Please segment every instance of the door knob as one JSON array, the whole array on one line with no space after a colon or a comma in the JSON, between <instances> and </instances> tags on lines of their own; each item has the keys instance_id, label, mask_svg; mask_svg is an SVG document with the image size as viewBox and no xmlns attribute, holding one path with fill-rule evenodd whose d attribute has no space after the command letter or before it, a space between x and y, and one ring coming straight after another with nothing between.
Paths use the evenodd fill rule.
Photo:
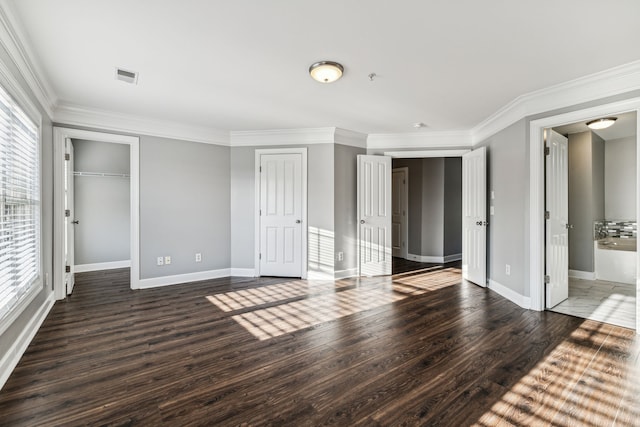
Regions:
<instances>
[{"instance_id":1,"label":"door knob","mask_svg":"<svg viewBox=\"0 0 640 427\"><path fill-rule=\"evenodd\" d=\"M73 224L77 224L75 225L79 224L79 220L74 220L70 222Z\"/></svg>"},{"instance_id":2,"label":"door knob","mask_svg":"<svg viewBox=\"0 0 640 427\"><path fill-rule=\"evenodd\" d=\"M294 222L296 222L296 224L300 224L301 222L302 221L298 219Z\"/></svg>"},{"instance_id":3,"label":"door knob","mask_svg":"<svg viewBox=\"0 0 640 427\"><path fill-rule=\"evenodd\" d=\"M363 218L361 221L360 219L360 224L365 224L365 220Z\"/></svg>"}]
</instances>

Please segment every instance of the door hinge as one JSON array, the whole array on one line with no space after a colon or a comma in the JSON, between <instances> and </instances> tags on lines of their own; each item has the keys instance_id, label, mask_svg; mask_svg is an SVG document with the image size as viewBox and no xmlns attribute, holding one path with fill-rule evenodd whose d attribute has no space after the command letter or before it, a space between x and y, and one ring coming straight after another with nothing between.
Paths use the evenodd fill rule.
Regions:
<instances>
[{"instance_id":1,"label":"door hinge","mask_svg":"<svg viewBox=\"0 0 640 427\"><path fill-rule=\"evenodd\" d=\"M545 212L544 216L545 220L549 220L550 218L550 213L549 211L545 211Z\"/></svg>"},{"instance_id":2,"label":"door hinge","mask_svg":"<svg viewBox=\"0 0 640 427\"><path fill-rule=\"evenodd\" d=\"M406 184L406 182L407 181L403 180L403 184Z\"/></svg>"},{"instance_id":3,"label":"door hinge","mask_svg":"<svg viewBox=\"0 0 640 427\"><path fill-rule=\"evenodd\" d=\"M69 265L66 265L65 267L65 271L66 273L70 273L71 271L71 269Z\"/></svg>"},{"instance_id":4,"label":"door hinge","mask_svg":"<svg viewBox=\"0 0 640 427\"><path fill-rule=\"evenodd\" d=\"M544 278L544 282L545 284L549 284L550 282L550 277L549 275L545 275Z\"/></svg>"},{"instance_id":5,"label":"door hinge","mask_svg":"<svg viewBox=\"0 0 640 427\"><path fill-rule=\"evenodd\" d=\"M70 155L69 153L65 153L65 155L64 156L66 161L69 161L70 159Z\"/></svg>"},{"instance_id":6,"label":"door hinge","mask_svg":"<svg viewBox=\"0 0 640 427\"><path fill-rule=\"evenodd\" d=\"M546 155L550 155L550 147L546 146L544 148L544 154Z\"/></svg>"},{"instance_id":7,"label":"door hinge","mask_svg":"<svg viewBox=\"0 0 640 427\"><path fill-rule=\"evenodd\" d=\"M262 170L262 166L259 166L259 171L261 174Z\"/></svg>"},{"instance_id":8,"label":"door hinge","mask_svg":"<svg viewBox=\"0 0 640 427\"><path fill-rule=\"evenodd\" d=\"M263 215L262 214L262 212L260 208L259 210L259 216Z\"/></svg>"},{"instance_id":9,"label":"door hinge","mask_svg":"<svg viewBox=\"0 0 640 427\"><path fill-rule=\"evenodd\" d=\"M67 209L65 211L65 217L70 217L70 211L71 210Z\"/></svg>"},{"instance_id":10,"label":"door hinge","mask_svg":"<svg viewBox=\"0 0 640 427\"><path fill-rule=\"evenodd\" d=\"M259 260L261 260L261 252L259 255Z\"/></svg>"}]
</instances>

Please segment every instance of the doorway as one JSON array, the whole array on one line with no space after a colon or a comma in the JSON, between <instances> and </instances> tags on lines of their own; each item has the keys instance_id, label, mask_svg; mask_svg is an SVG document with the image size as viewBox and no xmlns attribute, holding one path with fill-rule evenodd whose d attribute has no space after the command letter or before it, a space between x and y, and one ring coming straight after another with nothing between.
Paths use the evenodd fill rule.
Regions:
<instances>
[{"instance_id":1,"label":"doorway","mask_svg":"<svg viewBox=\"0 0 640 427\"><path fill-rule=\"evenodd\" d=\"M261 149L255 151L255 190L257 211L255 229L255 262L257 276L300 277L304 279L307 275L307 156L307 148L290 148L288 149Z\"/></svg>"},{"instance_id":2,"label":"doorway","mask_svg":"<svg viewBox=\"0 0 640 427\"><path fill-rule=\"evenodd\" d=\"M636 147L640 144L637 131L639 125L638 112L640 108L640 98L627 100L531 121L530 126L530 186L529 190L530 198L529 202L530 220L529 238L531 248L529 253L531 308L535 310L544 310L546 306L545 295L544 277L546 273L545 250L545 208L544 147L544 142L543 138L544 130L580 121L584 122L603 117L620 115L629 112L636 112L636 118L635 122L636 136L635 141ZM636 303L636 331L639 323L638 307ZM636 279L635 293L637 298L640 288ZM636 148L636 165L640 163L640 159ZM637 265L640 260L636 251L635 260ZM635 181L637 186L639 181L638 174L636 173ZM638 210L638 201L636 201L636 213Z\"/></svg>"},{"instance_id":3,"label":"doorway","mask_svg":"<svg viewBox=\"0 0 640 427\"><path fill-rule=\"evenodd\" d=\"M550 279L547 285L546 307L552 311L605 322L633 329L636 325L636 241L637 237L636 138L636 112L617 114L613 125L603 129L591 129L582 121L547 129L547 150L546 209L549 214L547 221L547 274Z\"/></svg>"},{"instance_id":4,"label":"doorway","mask_svg":"<svg viewBox=\"0 0 640 427\"><path fill-rule=\"evenodd\" d=\"M72 291L74 287L66 285L73 282L73 269L75 265L73 245L74 239L73 234L74 222L82 219L74 218L71 207L73 201L69 199L69 194L73 194L73 176L74 168L71 164L72 160L71 154L72 140L94 141L98 143L110 143L128 146L130 176L129 181L129 213L128 217L129 227L129 248L131 271L131 289L139 289L139 141L136 137L59 127L54 127L54 257L53 282L55 299L65 299Z\"/></svg>"}]
</instances>

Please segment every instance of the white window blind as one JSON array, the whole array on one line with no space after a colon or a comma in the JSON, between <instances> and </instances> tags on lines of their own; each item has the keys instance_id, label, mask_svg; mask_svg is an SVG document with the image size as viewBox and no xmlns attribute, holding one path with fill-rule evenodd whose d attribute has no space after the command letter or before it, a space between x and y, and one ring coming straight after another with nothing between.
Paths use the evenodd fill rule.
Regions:
<instances>
[{"instance_id":1,"label":"white window blind","mask_svg":"<svg viewBox=\"0 0 640 427\"><path fill-rule=\"evenodd\" d=\"M4 89L0 86L0 320L6 317L19 303L29 290L39 282L40 274L40 193L38 128L26 115Z\"/></svg>"}]
</instances>

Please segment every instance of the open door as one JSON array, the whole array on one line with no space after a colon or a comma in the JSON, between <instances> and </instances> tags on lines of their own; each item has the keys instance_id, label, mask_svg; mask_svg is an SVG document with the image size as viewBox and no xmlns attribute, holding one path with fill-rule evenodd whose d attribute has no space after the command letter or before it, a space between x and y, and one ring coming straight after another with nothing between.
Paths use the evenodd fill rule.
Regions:
<instances>
[{"instance_id":1,"label":"open door","mask_svg":"<svg viewBox=\"0 0 640 427\"><path fill-rule=\"evenodd\" d=\"M65 266L65 272L64 279L65 281L66 295L71 295L75 283L74 270L74 227L78 222L74 217L74 180L73 145L70 138L65 138L65 165L64 194L65 216L65 254L64 258Z\"/></svg>"},{"instance_id":2,"label":"open door","mask_svg":"<svg viewBox=\"0 0 640 427\"><path fill-rule=\"evenodd\" d=\"M568 139L549 128L547 132L546 151L546 212L546 268L546 308L551 308L568 298L568 231L569 227L568 220Z\"/></svg>"},{"instance_id":3,"label":"open door","mask_svg":"<svg viewBox=\"0 0 640 427\"><path fill-rule=\"evenodd\" d=\"M480 286L486 287L486 228L488 224L486 217L486 148L482 147L463 155L462 162L463 185L462 194L463 225L462 260L462 266L463 278Z\"/></svg>"},{"instance_id":4,"label":"open door","mask_svg":"<svg viewBox=\"0 0 640 427\"><path fill-rule=\"evenodd\" d=\"M391 158L384 156L358 155L357 187L359 228L358 229L359 251L359 271L361 276L391 275L392 271L392 245L391 238L392 216L392 201L391 197L392 171Z\"/></svg>"}]
</instances>

